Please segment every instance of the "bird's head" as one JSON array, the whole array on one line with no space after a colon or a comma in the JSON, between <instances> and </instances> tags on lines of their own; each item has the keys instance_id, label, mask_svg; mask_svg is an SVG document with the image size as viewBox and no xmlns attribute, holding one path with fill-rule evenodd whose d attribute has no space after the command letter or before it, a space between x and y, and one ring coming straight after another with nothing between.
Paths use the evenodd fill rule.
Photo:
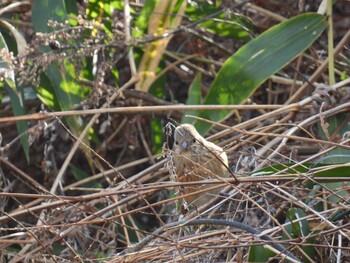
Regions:
<instances>
[{"instance_id":1,"label":"bird's head","mask_svg":"<svg viewBox=\"0 0 350 263\"><path fill-rule=\"evenodd\" d=\"M201 137L192 124L182 124L175 129L174 138L174 146L179 148L181 152L185 152L191 150L192 145Z\"/></svg>"}]
</instances>

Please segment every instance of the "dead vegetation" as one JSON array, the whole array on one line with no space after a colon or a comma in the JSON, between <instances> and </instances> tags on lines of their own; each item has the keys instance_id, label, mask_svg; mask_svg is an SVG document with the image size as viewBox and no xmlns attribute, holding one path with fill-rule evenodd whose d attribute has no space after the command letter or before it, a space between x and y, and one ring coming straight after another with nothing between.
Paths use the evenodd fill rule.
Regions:
<instances>
[{"instance_id":1,"label":"dead vegetation","mask_svg":"<svg viewBox=\"0 0 350 263\"><path fill-rule=\"evenodd\" d=\"M241 43L221 38L207 42L197 36L203 32L175 32L164 60L168 71L165 97L161 99L149 93L133 90L138 78L133 73L126 54L127 46L118 46L116 63L120 74L120 87L117 91L109 70L113 63L100 63L106 70L94 80L76 79L82 86L90 88L90 95L73 111L41 111L41 103L37 98L30 102L31 113L24 117L30 124L30 163L25 160L9 104L2 102L0 124L2 137L0 163L0 261L9 262L255 262L263 261L276 262L346 262L350 260L349 181L350 138L348 131L350 114L349 85L349 27L345 30L339 21L349 14L347 4L340 1L335 10L335 52L338 80L343 71L348 77L334 85L319 84L328 82L326 57L322 57L324 38L284 69L283 74L273 76L261 86L245 104L226 106L236 112L222 123L216 123L206 138L224 148L228 155L232 177L223 180L213 179L200 182L222 190L220 194L212 197L212 202L200 207L183 207L182 197L176 195L176 187L194 184L199 182L177 183L170 180L172 134L165 128L160 144L166 142L161 153L155 148L151 123L154 118L161 120L164 128L168 122L180 121L184 110L210 108L210 104L187 107L184 103L196 69L204 72L202 93L206 94L213 78L212 73L217 71L228 56L220 47L237 50ZM257 32L262 31L284 18L298 14L294 1L268 1L271 5L256 2L261 6L250 5L238 10L253 20ZM196 56L184 59L175 55L174 49L181 52L186 38L186 54L194 54L202 47L212 62ZM67 123L67 116L77 116L85 125L78 135ZM33 83L40 82L34 63L30 69ZM75 53L66 51L64 55L50 57L55 61ZM180 70L183 62L191 71ZM93 54L96 46L83 55ZM211 195L206 190L202 195Z\"/></svg>"}]
</instances>

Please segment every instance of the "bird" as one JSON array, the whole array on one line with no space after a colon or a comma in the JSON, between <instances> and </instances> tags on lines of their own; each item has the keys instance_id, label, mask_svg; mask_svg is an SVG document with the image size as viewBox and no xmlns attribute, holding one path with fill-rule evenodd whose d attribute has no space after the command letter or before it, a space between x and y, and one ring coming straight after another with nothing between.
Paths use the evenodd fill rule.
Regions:
<instances>
[{"instance_id":1,"label":"bird","mask_svg":"<svg viewBox=\"0 0 350 263\"><path fill-rule=\"evenodd\" d=\"M206 140L205 138L200 135L193 125L185 123L177 126L174 132L173 157L173 162L175 169L175 180L178 182L194 182L214 178L227 177L229 173L228 166L228 160L227 155L223 149L215 144ZM183 198L187 205L192 205L199 207L210 202L219 191L219 189L213 190L208 193L201 193L188 196ZM210 187L211 186L198 184L199 185L183 186L179 188L179 193L183 195Z\"/></svg>"}]
</instances>

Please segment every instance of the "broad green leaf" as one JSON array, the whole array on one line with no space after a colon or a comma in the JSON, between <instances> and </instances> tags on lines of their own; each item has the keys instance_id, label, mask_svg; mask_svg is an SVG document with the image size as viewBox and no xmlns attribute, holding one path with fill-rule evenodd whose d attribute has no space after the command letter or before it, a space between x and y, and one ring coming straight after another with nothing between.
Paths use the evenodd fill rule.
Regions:
<instances>
[{"instance_id":1,"label":"broad green leaf","mask_svg":"<svg viewBox=\"0 0 350 263\"><path fill-rule=\"evenodd\" d=\"M208 32L214 33L223 37L232 38L243 41L247 41L251 36L250 32L253 31L252 27L253 27L249 20L241 16L234 16L230 18L226 18L225 14L222 14L217 17L219 18L209 20L200 24L201 27L207 28Z\"/></svg>"},{"instance_id":2,"label":"broad green leaf","mask_svg":"<svg viewBox=\"0 0 350 263\"><path fill-rule=\"evenodd\" d=\"M281 69L312 44L320 35L327 25L325 17L317 14L302 14L275 26L266 31L240 48L237 52L226 61L216 77L208 93L204 103L207 104L240 104L247 100L259 86L273 74ZM202 112L201 117L216 121L220 121L229 115L231 111L224 110L220 111ZM208 123L198 122L196 126L201 134L205 134L211 126Z\"/></svg>"},{"instance_id":3,"label":"broad green leaf","mask_svg":"<svg viewBox=\"0 0 350 263\"><path fill-rule=\"evenodd\" d=\"M20 32L12 25L8 22L2 19L0 19L0 24L5 28L10 31L13 37L16 41L18 55L25 51L27 45L26 41Z\"/></svg>"},{"instance_id":4,"label":"broad green leaf","mask_svg":"<svg viewBox=\"0 0 350 263\"><path fill-rule=\"evenodd\" d=\"M46 84L40 87L38 91L39 97L50 106L57 109L59 105L60 110L69 110L79 103L84 96L82 88L72 80L77 77L75 68L73 64L65 61L61 64L53 62L46 68L45 75L48 77L40 84ZM33 24L37 32L50 32L53 30L47 24L49 20L54 20L60 22L64 22L68 17L68 12L74 12L74 5L70 5L66 6L66 0L49 1L34 1L32 6L33 18ZM66 10L67 6L69 10Z\"/></svg>"},{"instance_id":5,"label":"broad green leaf","mask_svg":"<svg viewBox=\"0 0 350 263\"><path fill-rule=\"evenodd\" d=\"M48 21L51 20L61 22L63 22L68 19L67 13L65 5L65 0L35 0L32 4L32 22L36 32L51 32L52 28L47 25Z\"/></svg>"},{"instance_id":6,"label":"broad green leaf","mask_svg":"<svg viewBox=\"0 0 350 263\"><path fill-rule=\"evenodd\" d=\"M67 11L69 24L72 26L77 26L78 24L77 18L76 20L78 14L78 10L76 1L69 0L65 0L65 6Z\"/></svg>"},{"instance_id":7,"label":"broad green leaf","mask_svg":"<svg viewBox=\"0 0 350 263\"><path fill-rule=\"evenodd\" d=\"M311 232L310 231L307 224L303 224L308 221L304 220L303 221L297 220L307 215L300 209L298 208L289 208L287 212L287 218L285 223L292 223L284 227L286 231L291 237L292 238L297 238L302 237L307 235ZM282 237L287 238L289 238L282 234ZM295 222L293 221L296 220Z\"/></svg>"},{"instance_id":8,"label":"broad green leaf","mask_svg":"<svg viewBox=\"0 0 350 263\"><path fill-rule=\"evenodd\" d=\"M60 104L60 103L51 82L47 75L43 72L40 77L40 82L39 86L36 90L38 96L42 102L52 110L57 111L58 111L62 110Z\"/></svg>"},{"instance_id":9,"label":"broad green leaf","mask_svg":"<svg viewBox=\"0 0 350 263\"><path fill-rule=\"evenodd\" d=\"M26 114L26 108L25 110L23 91L22 89L17 89L13 70L9 67L8 63L0 56L0 72L4 78L4 86L10 98L13 113L15 116L24 115ZM17 121L16 125L18 133L21 135L20 140L23 149L27 160L29 163L29 136L27 132L28 128L28 123L25 121ZM6 43L1 33L0 34L0 48L5 50L8 54L9 51Z\"/></svg>"},{"instance_id":10,"label":"broad green leaf","mask_svg":"<svg viewBox=\"0 0 350 263\"><path fill-rule=\"evenodd\" d=\"M11 100L12 109L15 116L19 116L27 114L26 113L26 111L24 103L23 104L24 99L22 90L17 90L17 88L15 82L10 79L5 79L4 87L8 93ZM27 132L29 127L27 121L17 121L16 124L18 133L21 135L20 140L23 149L27 160L29 163L29 136Z\"/></svg>"},{"instance_id":11,"label":"broad green leaf","mask_svg":"<svg viewBox=\"0 0 350 263\"><path fill-rule=\"evenodd\" d=\"M79 104L83 96L81 94L81 86L77 85L66 71L66 67L60 67L57 63L53 63L47 67L46 73L50 80L54 90L55 96L57 96L60 106L61 110L68 110L72 109L75 105Z\"/></svg>"},{"instance_id":12,"label":"broad green leaf","mask_svg":"<svg viewBox=\"0 0 350 263\"><path fill-rule=\"evenodd\" d=\"M249 40L250 34L253 30L253 25L249 19L243 16L237 14L225 12L224 11L218 15L214 18L210 18L199 24L199 26L208 31L215 34L225 37L232 38L243 41ZM218 5L216 6L204 1L191 1L186 9L186 14L191 21L197 21L206 17L212 14L221 10L221 9Z\"/></svg>"},{"instance_id":13,"label":"broad green leaf","mask_svg":"<svg viewBox=\"0 0 350 263\"><path fill-rule=\"evenodd\" d=\"M1 74L4 78L12 80L14 82L15 80L14 73L13 69L11 69L8 63L4 58L0 57L0 72ZM7 55L9 52L9 50L6 42L3 36L0 31L0 49L4 49L6 52Z\"/></svg>"},{"instance_id":14,"label":"broad green leaf","mask_svg":"<svg viewBox=\"0 0 350 263\"><path fill-rule=\"evenodd\" d=\"M321 169L313 169L313 176L319 180L320 181L322 181L322 177L340 177L349 178L350 176L350 165L338 165L340 166L322 165L321 164L316 166L317 168L321 167Z\"/></svg>"},{"instance_id":15,"label":"broad green leaf","mask_svg":"<svg viewBox=\"0 0 350 263\"><path fill-rule=\"evenodd\" d=\"M290 208L287 212L287 216L286 223L292 223L284 227L286 231L289 235L290 235L292 239L297 238L303 238L307 237L310 233L310 230L309 225L307 220L300 220L300 218L302 218L306 216L306 214L302 209L298 208ZM315 257L316 252L314 247L310 246L301 246L302 250L312 259L316 258ZM309 238L305 240L305 243L315 243L315 239L313 238ZM283 232L282 237L284 239L289 239L289 237L287 237ZM305 257L304 256L303 262L309 262L309 260Z\"/></svg>"},{"instance_id":16,"label":"broad green leaf","mask_svg":"<svg viewBox=\"0 0 350 263\"><path fill-rule=\"evenodd\" d=\"M348 113L342 113L332 116L324 120L324 123L318 122L318 135L322 137L325 140L329 140L325 134L324 129L326 129L329 135L333 138L342 138L344 134L350 130L350 126L348 122ZM346 163L350 163L350 151L339 147L327 153L326 157L320 160L323 164ZM343 197L348 196L348 190L339 191L339 189L346 189L350 184L350 182L329 182L324 184L328 189L336 191L338 196L332 195L328 197L329 202L335 203L339 201L339 197L337 196ZM347 171L342 171L344 175L350 176L350 169L347 169ZM331 171L331 174L334 174L334 172Z\"/></svg>"},{"instance_id":17,"label":"broad green leaf","mask_svg":"<svg viewBox=\"0 0 350 263\"><path fill-rule=\"evenodd\" d=\"M186 102L187 105L201 105L201 100L202 102L201 95L201 90L202 80L200 72L194 79L189 88L187 101ZM186 112L185 110L182 118L181 123L191 123L193 122L193 118L186 117L186 115L198 115L198 111L194 110L187 110Z\"/></svg>"},{"instance_id":18,"label":"broad green leaf","mask_svg":"<svg viewBox=\"0 0 350 263\"><path fill-rule=\"evenodd\" d=\"M67 12L67 14L72 14L76 15L78 14L78 10L76 1L69 0L65 0L65 5Z\"/></svg>"},{"instance_id":19,"label":"broad green leaf","mask_svg":"<svg viewBox=\"0 0 350 263\"><path fill-rule=\"evenodd\" d=\"M59 102L54 106L59 106L60 110L70 110L80 103L83 98L83 92L82 87L72 80L75 74L75 70L72 64L67 62L62 65L57 65L59 64L53 61L47 68L45 73L50 81L51 85L44 87L45 91L49 93L53 91L53 97L54 95L53 103ZM83 125L77 121L79 117L75 116L70 117L66 117L65 120L74 133L77 134L83 129ZM89 159L90 152L84 147L83 149ZM86 137L83 141L88 145L89 143Z\"/></svg>"},{"instance_id":20,"label":"broad green leaf","mask_svg":"<svg viewBox=\"0 0 350 263\"><path fill-rule=\"evenodd\" d=\"M39 84L42 84L38 91L40 98L50 106L64 110L70 110L80 103L85 94L83 88L74 80L79 76L73 63L66 59L62 62L59 63L55 61L48 65L44 73L47 77ZM53 1L47 0L39 1L37 0L33 2L32 8L33 16L32 15L34 29L39 32L49 33L54 29L48 26L48 21L51 20L63 23L68 20L68 14L74 12L74 5L66 5L66 0L57 0ZM74 134L78 134L82 130L83 126L78 120L79 117L67 117L65 120ZM91 153L84 147L83 149L91 166L92 163L90 156ZM49 48L45 47L41 50L48 52ZM85 137L84 141L87 145L89 143Z\"/></svg>"},{"instance_id":21,"label":"broad green leaf","mask_svg":"<svg viewBox=\"0 0 350 263\"><path fill-rule=\"evenodd\" d=\"M1 49L5 48L7 51L8 53L8 48L6 43L0 31L0 47Z\"/></svg>"},{"instance_id":22,"label":"broad green leaf","mask_svg":"<svg viewBox=\"0 0 350 263\"><path fill-rule=\"evenodd\" d=\"M275 254L271 252L272 251L268 249L263 247L264 246L252 246L249 248L248 257L248 262L268 262L269 258L275 256Z\"/></svg>"}]
</instances>

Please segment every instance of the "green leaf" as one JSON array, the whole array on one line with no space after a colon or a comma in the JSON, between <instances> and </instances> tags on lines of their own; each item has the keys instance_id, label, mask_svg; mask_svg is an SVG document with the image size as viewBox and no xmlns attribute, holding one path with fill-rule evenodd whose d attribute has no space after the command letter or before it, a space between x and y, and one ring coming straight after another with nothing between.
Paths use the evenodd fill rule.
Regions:
<instances>
[{"instance_id":1,"label":"green leaf","mask_svg":"<svg viewBox=\"0 0 350 263\"><path fill-rule=\"evenodd\" d=\"M348 113L341 113L334 116L332 116L324 120L324 124L322 126L320 121L317 125L318 127L318 135L322 137L325 140L329 140L325 134L324 129L326 129L329 135L333 138L341 138L344 134L350 130L350 126L348 122ZM323 164L346 163L350 163L350 151L343 148L338 147L327 153L327 156L320 160ZM337 196L331 194L328 198L328 201L335 204L339 201L339 197L344 197L348 196L348 191L346 190L350 184L350 182L342 182L328 182L323 184L329 189L337 192ZM350 166L347 170L347 167L342 167L342 169L337 169L337 171L326 171L327 177L330 173L333 177L336 172L340 176L346 175L350 176ZM344 189L343 191L339 191L339 189Z\"/></svg>"},{"instance_id":2,"label":"green leaf","mask_svg":"<svg viewBox=\"0 0 350 263\"><path fill-rule=\"evenodd\" d=\"M0 57L0 73L7 79L11 79L14 83L15 79L14 76L14 72L10 67L7 61L6 61L2 59L4 58ZM7 54L8 52L9 54L9 50L6 42L3 36L0 31L0 49L5 49Z\"/></svg>"},{"instance_id":3,"label":"green leaf","mask_svg":"<svg viewBox=\"0 0 350 263\"><path fill-rule=\"evenodd\" d=\"M74 80L77 77L76 70L73 64L66 60L60 64L53 62L48 66L45 72L46 78L40 83L42 84L38 91L39 96L46 104L55 109L68 110L72 109L75 105L79 104L82 98L84 98L84 92L81 86L77 84ZM68 17L68 11L71 13L75 11L75 7L74 4L66 5L66 0L58 0L52 1L44 0L42 1L34 1L32 6L33 18L33 24L37 32L48 32L52 31L52 28L48 27L47 24L49 20L54 20L60 22L64 22Z\"/></svg>"},{"instance_id":4,"label":"green leaf","mask_svg":"<svg viewBox=\"0 0 350 263\"><path fill-rule=\"evenodd\" d=\"M275 256L275 254L271 252L272 251L268 249L263 246L252 246L249 248L248 257L248 262L268 262L269 258Z\"/></svg>"},{"instance_id":5,"label":"green leaf","mask_svg":"<svg viewBox=\"0 0 350 263\"><path fill-rule=\"evenodd\" d=\"M77 4L76 1L69 0L65 0L65 6L67 11L69 24L72 26L77 26L78 24L77 18L78 12Z\"/></svg>"},{"instance_id":6,"label":"green leaf","mask_svg":"<svg viewBox=\"0 0 350 263\"><path fill-rule=\"evenodd\" d=\"M0 71L4 77L4 81L3 85L9 95L14 116L25 115L26 113L26 108L25 110L23 91L22 89L17 89L15 82L14 72L9 66L7 62L0 58ZM28 128L28 124L25 120L16 122L17 131L21 135L20 140L23 149L27 160L29 163L29 136L27 132ZM0 49L5 49L8 53L8 48L6 43L1 33L0 34Z\"/></svg>"},{"instance_id":7,"label":"green leaf","mask_svg":"<svg viewBox=\"0 0 350 263\"><path fill-rule=\"evenodd\" d=\"M202 100L201 97L201 88L202 80L201 75L202 74L198 73L191 84L190 88L189 86L188 97L186 103L188 105L200 105ZM186 117L186 115L194 115L194 116L198 115L199 111L195 110L186 110L182 118L181 122L184 123L191 123L193 122L193 118Z\"/></svg>"},{"instance_id":8,"label":"green leaf","mask_svg":"<svg viewBox=\"0 0 350 263\"><path fill-rule=\"evenodd\" d=\"M26 110L23 101L24 101L23 92L20 90L18 90L14 81L10 79L5 79L5 81L4 86L10 97L11 101L12 109L15 116L25 115L26 114ZM27 132L29 127L27 121L17 121L16 124L17 130L20 135L21 135L20 140L23 149L27 160L29 163L29 136Z\"/></svg>"},{"instance_id":9,"label":"green leaf","mask_svg":"<svg viewBox=\"0 0 350 263\"><path fill-rule=\"evenodd\" d=\"M292 223L285 226L285 228L286 232L290 235L292 239L295 238L303 238L307 237L310 233L310 230L308 222L306 219L302 220L299 219L307 216L307 215L302 209L298 208L290 208L287 212L287 216L286 223ZM311 246L301 246L302 250L312 259L314 259L316 254L315 248ZM315 243L315 239L313 238L309 238L305 240L305 243L309 243L313 244ZM282 237L282 239L289 239L289 237L287 237L283 232ZM309 262L309 260L305 257L304 256L303 262Z\"/></svg>"},{"instance_id":10,"label":"green leaf","mask_svg":"<svg viewBox=\"0 0 350 263\"><path fill-rule=\"evenodd\" d=\"M296 163L292 162L293 163L277 164L265 167L252 173L251 176L271 176L277 174L277 173L281 175L297 175L301 173L305 173L309 171L310 167L314 164L309 163L301 165L296 165ZM280 172L284 170L283 174ZM294 167L289 169L289 167L293 167L292 166Z\"/></svg>"},{"instance_id":11,"label":"green leaf","mask_svg":"<svg viewBox=\"0 0 350 263\"><path fill-rule=\"evenodd\" d=\"M88 3L88 7L86 10L86 15L87 19L95 19L101 16L107 17L105 16L111 17L113 14L113 9L122 11L124 7L124 1L120 0L113 0L115 1L107 0L89 0ZM133 11L130 13L134 13L133 9L130 9Z\"/></svg>"},{"instance_id":12,"label":"green leaf","mask_svg":"<svg viewBox=\"0 0 350 263\"><path fill-rule=\"evenodd\" d=\"M147 33L154 36L158 36L164 33L167 33L170 28L177 28L180 24L188 1L180 0L172 0L170 1L159 1L155 7L148 21L148 29ZM156 72L168 44L172 37L172 34L169 37L156 40L146 45L146 49L143 55L140 63L138 67L138 75L140 76L140 80L136 84L134 89L148 92L150 87L157 78Z\"/></svg>"},{"instance_id":13,"label":"green leaf","mask_svg":"<svg viewBox=\"0 0 350 263\"><path fill-rule=\"evenodd\" d=\"M296 163L286 163L284 164L278 164L269 166L253 172L250 176L271 176L277 174L281 175L298 176L302 173L308 173L313 176L314 179L317 179L317 181L322 181L322 177L346 177L344 178L350 177L350 166L346 165L335 166L327 164L321 164L305 163L301 165L296 165ZM281 171L285 171L282 174Z\"/></svg>"},{"instance_id":14,"label":"green leaf","mask_svg":"<svg viewBox=\"0 0 350 263\"><path fill-rule=\"evenodd\" d=\"M80 181L85 179L89 177L89 173L88 175L85 170L83 170L76 166L72 164L69 165L70 169L70 170L74 177L76 181ZM82 187L91 188L99 188L99 189L103 187L101 184L95 181L92 181L81 185Z\"/></svg>"},{"instance_id":15,"label":"green leaf","mask_svg":"<svg viewBox=\"0 0 350 263\"><path fill-rule=\"evenodd\" d=\"M250 21L244 17L240 16L236 16L229 18L226 17L225 14L221 14L215 19L209 20L200 24L200 26L207 28L208 32L214 33L223 37L232 38L243 41L245 41L249 39L251 35L250 32L252 32L252 25Z\"/></svg>"},{"instance_id":16,"label":"green leaf","mask_svg":"<svg viewBox=\"0 0 350 263\"><path fill-rule=\"evenodd\" d=\"M159 118L152 118L151 123L152 146L152 148L153 153L161 153L163 147L164 139L164 134L162 129L163 127L163 121ZM165 95L164 88L166 85L166 77L167 76L163 75L155 81L151 86L149 92L149 93L158 98L164 98Z\"/></svg>"},{"instance_id":17,"label":"green leaf","mask_svg":"<svg viewBox=\"0 0 350 263\"><path fill-rule=\"evenodd\" d=\"M78 14L78 10L76 1L69 0L65 0L65 6L68 14L72 14L76 15Z\"/></svg>"},{"instance_id":18,"label":"green leaf","mask_svg":"<svg viewBox=\"0 0 350 263\"><path fill-rule=\"evenodd\" d=\"M124 3L123 1L119 0L112 1L108 0L91 0L88 2L88 6L86 10L86 18L90 20L95 20L96 23L101 23L102 26L107 35L112 38L113 37L112 26L112 18L114 10L122 10Z\"/></svg>"},{"instance_id":19,"label":"green leaf","mask_svg":"<svg viewBox=\"0 0 350 263\"><path fill-rule=\"evenodd\" d=\"M47 33L52 31L52 28L48 26L47 22L50 20L61 22L68 20L67 12L64 0L42 0L40 1L33 1L32 6L32 22L36 32L45 32Z\"/></svg>"},{"instance_id":20,"label":"green leaf","mask_svg":"<svg viewBox=\"0 0 350 263\"><path fill-rule=\"evenodd\" d=\"M72 109L81 102L84 95L82 87L75 82L74 83L73 77L75 73L74 65L66 61L62 65L58 65L58 63L54 62L49 65L46 70L47 79L50 81L51 85L43 87L42 86L41 95L43 95L45 90L45 95L53 94L52 102L53 102L55 107L59 106L59 109L63 111ZM79 117L75 116L67 117L66 116L65 120L74 133L76 134L83 129L83 125L77 121ZM87 144L89 144L85 137L84 142ZM86 151L87 157L91 152ZM49 101L51 98L47 96L46 99Z\"/></svg>"},{"instance_id":21,"label":"green leaf","mask_svg":"<svg viewBox=\"0 0 350 263\"><path fill-rule=\"evenodd\" d=\"M316 166L317 167L321 167L323 168L318 171L315 171L312 175L320 181L322 180L322 177L342 177L349 178L350 176L350 167L349 165L341 166L337 166L330 168L326 168L330 166L331 165L323 165L321 164ZM345 189L344 191L347 193L347 192ZM337 194L339 195L339 191ZM342 182L345 183L347 182Z\"/></svg>"},{"instance_id":22,"label":"green leaf","mask_svg":"<svg viewBox=\"0 0 350 263\"><path fill-rule=\"evenodd\" d=\"M146 0L140 14L136 20L135 23L135 28L133 28L132 33L133 37L138 38L136 37L141 37L147 30L149 20L152 13L158 1L159 0Z\"/></svg>"},{"instance_id":23,"label":"green leaf","mask_svg":"<svg viewBox=\"0 0 350 263\"><path fill-rule=\"evenodd\" d=\"M40 77L40 82L39 86L36 90L38 96L41 101L47 106L51 109L55 111L59 111L62 110L60 104L58 100L58 96L56 96L55 91L50 80L46 74L42 73Z\"/></svg>"},{"instance_id":24,"label":"green leaf","mask_svg":"<svg viewBox=\"0 0 350 263\"><path fill-rule=\"evenodd\" d=\"M7 51L8 53L8 48L6 42L3 37L0 31L0 47L1 49L5 48Z\"/></svg>"},{"instance_id":25,"label":"green leaf","mask_svg":"<svg viewBox=\"0 0 350 263\"><path fill-rule=\"evenodd\" d=\"M159 0L146 0L141 11L139 15L136 19L135 22L135 26L132 30L132 34L134 38L139 38L145 34L149 25L150 19L152 18L150 18ZM184 0L178 0L173 11L171 11L175 14L177 13L183 1ZM175 15L169 19L171 19L171 21L177 16ZM130 13L135 13L135 10L134 12L132 8Z\"/></svg>"},{"instance_id":26,"label":"green leaf","mask_svg":"<svg viewBox=\"0 0 350 263\"><path fill-rule=\"evenodd\" d=\"M226 13L222 12L222 13L215 17L216 18L211 18L199 24L199 26L214 34L216 34L223 37L232 38L242 41L246 41L250 38L250 34L253 30L253 25L249 19L243 16L236 14L230 13ZM197 21L206 17L212 14L221 10L220 6L215 6L204 1L197 1L199 2L191 1L186 9L186 13L191 21Z\"/></svg>"},{"instance_id":27,"label":"green leaf","mask_svg":"<svg viewBox=\"0 0 350 263\"><path fill-rule=\"evenodd\" d=\"M308 222L304 220L303 221L299 221L296 219L299 219L307 215L300 209L298 208L289 208L287 212L287 218L285 223L292 223L284 227L286 231L291 237L292 238L298 238L309 234L311 232L310 231L307 224L306 225L303 223L307 222L306 223ZM285 239L289 238L282 234L282 235ZM295 223L294 220L296 220L297 221Z\"/></svg>"},{"instance_id":28,"label":"green leaf","mask_svg":"<svg viewBox=\"0 0 350 263\"><path fill-rule=\"evenodd\" d=\"M0 19L0 24L10 32L15 40L16 42L18 55L25 51L27 44L25 39L19 31L13 26L8 22L2 19Z\"/></svg>"},{"instance_id":29,"label":"green leaf","mask_svg":"<svg viewBox=\"0 0 350 263\"><path fill-rule=\"evenodd\" d=\"M162 121L158 118L154 118L151 120L151 124L152 142L152 149L154 153L161 153L164 141L162 127Z\"/></svg>"},{"instance_id":30,"label":"green leaf","mask_svg":"<svg viewBox=\"0 0 350 263\"><path fill-rule=\"evenodd\" d=\"M317 14L301 14L271 28L239 49L236 53L227 60L216 77L208 93L204 103L207 104L240 104L247 100L259 86L273 74L281 69L312 44L320 35L327 25L325 17ZM220 121L229 115L231 111L224 110L220 111L202 112L201 117L216 121ZM206 123L197 123L196 127L200 133L205 134L211 126Z\"/></svg>"},{"instance_id":31,"label":"green leaf","mask_svg":"<svg viewBox=\"0 0 350 263\"><path fill-rule=\"evenodd\" d=\"M79 104L82 98L82 91L81 86L75 83L71 77L66 70L68 70L67 66L72 66L71 64L67 64L65 68L60 68L57 63L53 63L47 67L46 73L51 82L54 92L55 96L57 96L60 107L63 110L68 110L72 109L75 105Z\"/></svg>"}]
</instances>

